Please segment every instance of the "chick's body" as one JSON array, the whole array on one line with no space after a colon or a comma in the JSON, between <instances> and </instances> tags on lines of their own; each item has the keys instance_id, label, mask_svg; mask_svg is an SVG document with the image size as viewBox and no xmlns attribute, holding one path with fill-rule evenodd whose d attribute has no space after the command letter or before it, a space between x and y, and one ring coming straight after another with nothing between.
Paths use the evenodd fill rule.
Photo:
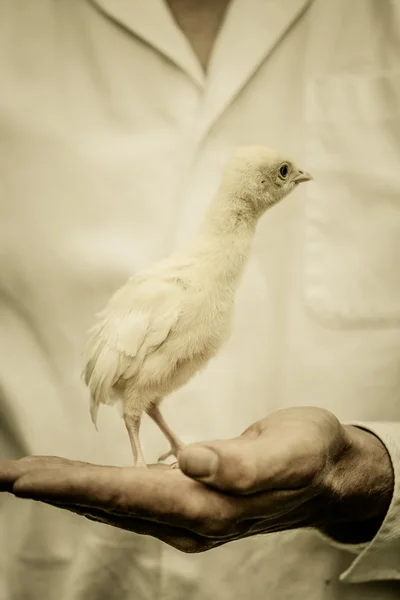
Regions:
<instances>
[{"instance_id":1,"label":"chick's body","mask_svg":"<svg viewBox=\"0 0 400 600\"><path fill-rule=\"evenodd\" d=\"M185 383L217 351L228 332L234 297L233 291L214 286L211 272L201 281L198 272L194 278L195 256L192 261L175 269L165 265L132 278L111 300L104 314L104 321L99 323L102 339L101 350L107 359L111 351L117 364L111 385L121 390L129 388L130 394L138 394L135 404L143 404L142 409L147 409L150 403L157 403L158 397L172 392ZM114 350L110 349L110 339L115 340Z\"/></svg>"},{"instance_id":2,"label":"chick's body","mask_svg":"<svg viewBox=\"0 0 400 600\"><path fill-rule=\"evenodd\" d=\"M263 193L269 186L267 166L286 164L269 150L261 148L248 148L237 153L228 165L218 193L211 205L202 228L185 249L133 276L110 300L104 311L98 315L98 322L91 330L86 352L85 380L91 390L91 415L95 423L100 403L109 404L122 399L125 423L129 434L136 466L146 466L138 437L142 413L147 411L170 442L171 451L162 457L178 453L183 444L167 425L157 407L164 397L182 386L212 358L228 338L231 330L235 293L251 247L251 242L258 218L269 205L291 190L282 190L283 184L274 193ZM309 179L302 171L293 170L300 181Z\"/></svg>"}]
</instances>

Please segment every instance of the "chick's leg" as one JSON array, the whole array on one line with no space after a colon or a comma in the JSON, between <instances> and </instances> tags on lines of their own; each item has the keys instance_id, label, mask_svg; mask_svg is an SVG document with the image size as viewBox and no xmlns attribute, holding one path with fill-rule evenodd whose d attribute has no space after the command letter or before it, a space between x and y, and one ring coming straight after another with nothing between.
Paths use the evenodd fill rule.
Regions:
<instances>
[{"instance_id":1,"label":"chick's leg","mask_svg":"<svg viewBox=\"0 0 400 600\"><path fill-rule=\"evenodd\" d=\"M180 450L183 450L184 444L170 428L163 417L157 405L153 405L147 412L150 417L156 424L165 436L169 442L171 447L170 451L169 451L158 458L159 462L163 461L170 456L178 457Z\"/></svg>"},{"instance_id":2,"label":"chick's leg","mask_svg":"<svg viewBox=\"0 0 400 600\"><path fill-rule=\"evenodd\" d=\"M136 413L131 413L124 411L124 419L127 431L128 431L134 458L134 467L147 467L142 451L139 437L139 433L141 421L141 415Z\"/></svg>"}]
</instances>

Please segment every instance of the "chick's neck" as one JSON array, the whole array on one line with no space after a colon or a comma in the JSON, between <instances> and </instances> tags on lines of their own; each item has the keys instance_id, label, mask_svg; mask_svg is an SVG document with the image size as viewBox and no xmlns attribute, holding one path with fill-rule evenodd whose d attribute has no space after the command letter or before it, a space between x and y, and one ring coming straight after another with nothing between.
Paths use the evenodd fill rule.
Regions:
<instances>
[{"instance_id":1,"label":"chick's neck","mask_svg":"<svg viewBox=\"0 0 400 600\"><path fill-rule=\"evenodd\" d=\"M249 256L258 218L249 202L239 196L220 192L215 198L208 211L204 222L198 234L194 239L193 249L198 260L204 262L211 277L234 285L242 273Z\"/></svg>"}]
</instances>

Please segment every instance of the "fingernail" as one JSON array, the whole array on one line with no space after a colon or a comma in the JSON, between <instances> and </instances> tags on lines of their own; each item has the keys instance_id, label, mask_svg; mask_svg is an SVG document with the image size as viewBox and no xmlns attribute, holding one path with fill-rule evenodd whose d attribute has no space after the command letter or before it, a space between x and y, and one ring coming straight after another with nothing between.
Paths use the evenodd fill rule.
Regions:
<instances>
[{"instance_id":1,"label":"fingernail","mask_svg":"<svg viewBox=\"0 0 400 600\"><path fill-rule=\"evenodd\" d=\"M212 475L217 471L218 465L218 457L216 453L209 448L199 447L189 447L181 451L179 458L179 465L184 472L193 477L196 478L208 477Z\"/></svg>"}]
</instances>

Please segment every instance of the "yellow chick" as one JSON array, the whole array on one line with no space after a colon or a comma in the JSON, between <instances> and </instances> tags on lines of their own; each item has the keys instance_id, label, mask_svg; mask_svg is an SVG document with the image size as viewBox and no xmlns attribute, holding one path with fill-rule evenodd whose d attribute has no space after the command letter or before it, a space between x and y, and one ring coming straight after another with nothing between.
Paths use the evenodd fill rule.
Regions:
<instances>
[{"instance_id":1,"label":"yellow chick","mask_svg":"<svg viewBox=\"0 0 400 600\"><path fill-rule=\"evenodd\" d=\"M209 208L202 226L186 247L131 277L126 284L113 295L105 309L99 314L97 323L89 332L83 377L91 392L91 416L95 425L100 404L111 404L122 400L124 419L131 443L135 466L146 466L140 443L139 432L143 411L151 417L169 441L171 450L159 459L163 460L171 455L177 456L184 445L163 419L158 406L164 398L184 385L217 353L230 334L232 327L235 296L239 281L250 254L252 241L258 221L265 211L287 195L300 183L313 179L308 173L300 170L289 160L269 148L254 146L238 148L228 161L223 172L219 188Z\"/></svg>"}]
</instances>

